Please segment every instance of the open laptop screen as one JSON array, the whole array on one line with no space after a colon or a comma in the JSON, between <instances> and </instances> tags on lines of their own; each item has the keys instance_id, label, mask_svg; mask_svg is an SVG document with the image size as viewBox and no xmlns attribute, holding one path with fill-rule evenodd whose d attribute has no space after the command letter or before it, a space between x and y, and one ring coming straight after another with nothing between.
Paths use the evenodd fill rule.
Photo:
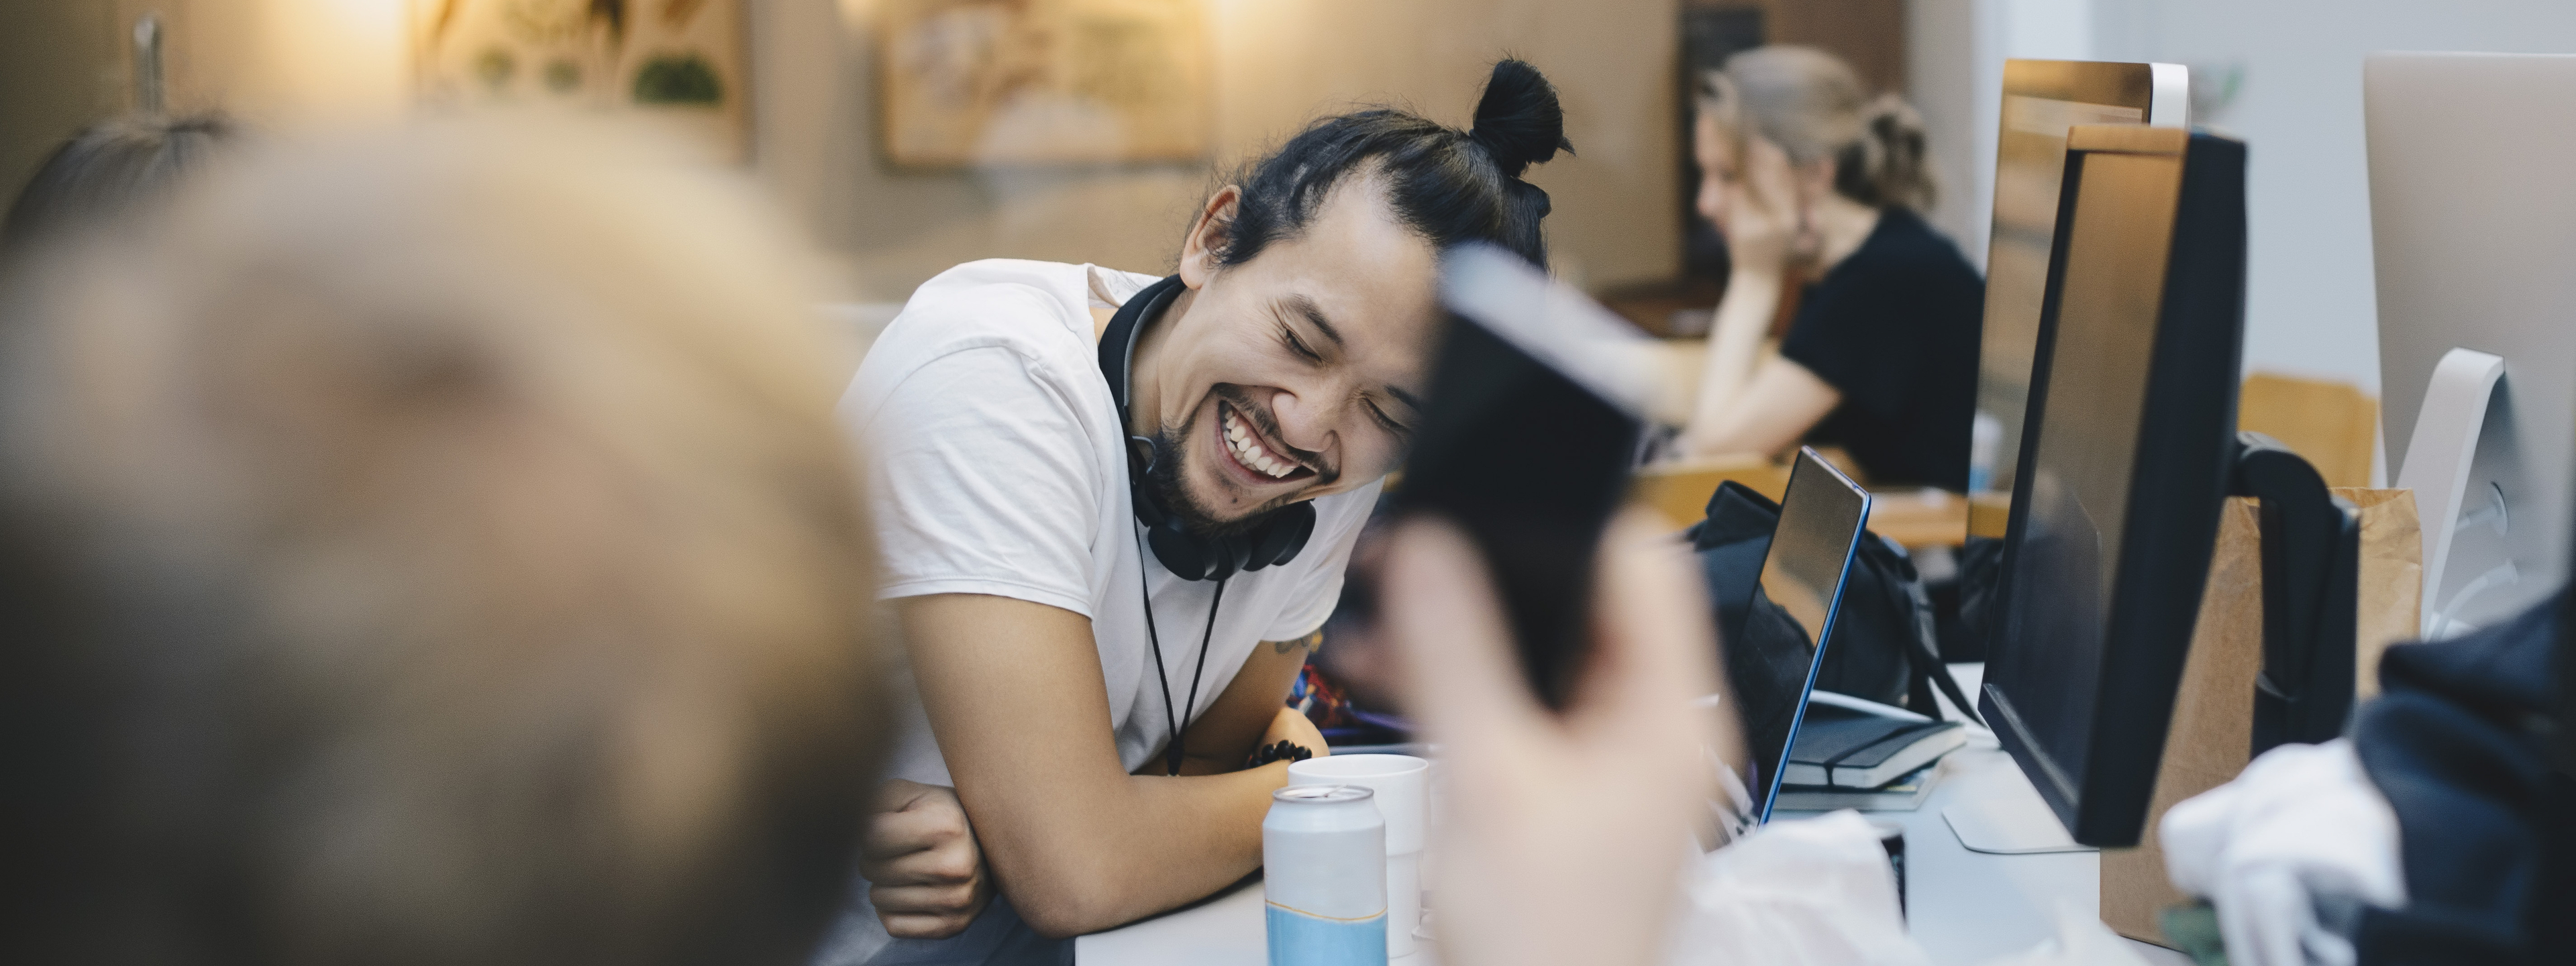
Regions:
<instances>
[{"instance_id":1,"label":"open laptop screen","mask_svg":"<svg viewBox=\"0 0 2576 966\"><path fill-rule=\"evenodd\" d=\"M1867 520L1870 495L1811 450L1802 448L1794 465L1754 597L1740 632L1725 642L1726 662L1747 744L1746 786L1754 792L1757 818L1767 821L1839 609L1848 572Z\"/></svg>"}]
</instances>

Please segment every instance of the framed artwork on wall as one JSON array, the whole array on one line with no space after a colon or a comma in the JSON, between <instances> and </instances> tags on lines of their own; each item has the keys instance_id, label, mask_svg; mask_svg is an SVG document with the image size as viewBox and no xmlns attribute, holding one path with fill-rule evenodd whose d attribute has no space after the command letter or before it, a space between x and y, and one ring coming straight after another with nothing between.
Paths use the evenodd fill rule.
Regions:
<instances>
[{"instance_id":1,"label":"framed artwork on wall","mask_svg":"<svg viewBox=\"0 0 2576 966\"><path fill-rule=\"evenodd\" d=\"M887 161L898 168L951 169L960 167L1200 161L1209 155L1212 141L1206 28L1200 0L880 0L876 39L879 144Z\"/></svg>"},{"instance_id":2,"label":"framed artwork on wall","mask_svg":"<svg viewBox=\"0 0 2576 966\"><path fill-rule=\"evenodd\" d=\"M413 0L415 61L420 95L428 105L458 109L503 106L548 106L635 114L679 130L733 161L748 160L750 131L743 0Z\"/></svg>"}]
</instances>

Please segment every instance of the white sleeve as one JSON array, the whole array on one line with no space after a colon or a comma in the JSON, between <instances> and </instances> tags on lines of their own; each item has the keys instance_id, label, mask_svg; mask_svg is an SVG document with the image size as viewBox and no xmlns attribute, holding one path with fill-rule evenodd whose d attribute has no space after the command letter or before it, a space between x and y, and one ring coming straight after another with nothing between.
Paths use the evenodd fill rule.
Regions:
<instances>
[{"instance_id":1,"label":"white sleeve","mask_svg":"<svg viewBox=\"0 0 2576 966\"><path fill-rule=\"evenodd\" d=\"M1274 641L1298 639L1319 630L1337 608L1352 551L1376 503L1378 484L1354 493L1349 505L1338 509L1331 519L1320 519L1315 544L1307 548L1291 566L1305 565L1309 568L1299 576L1297 586L1277 621L1264 632L1263 640ZM1324 553L1308 565L1306 554Z\"/></svg>"},{"instance_id":2,"label":"white sleeve","mask_svg":"<svg viewBox=\"0 0 2576 966\"><path fill-rule=\"evenodd\" d=\"M1091 617L1092 547L1099 523L1097 456L1078 416L1080 402L1040 375L1038 364L1007 347L990 345L947 352L902 375L863 427L872 512L884 559L883 599L950 593L990 594L1055 606Z\"/></svg>"}]
</instances>

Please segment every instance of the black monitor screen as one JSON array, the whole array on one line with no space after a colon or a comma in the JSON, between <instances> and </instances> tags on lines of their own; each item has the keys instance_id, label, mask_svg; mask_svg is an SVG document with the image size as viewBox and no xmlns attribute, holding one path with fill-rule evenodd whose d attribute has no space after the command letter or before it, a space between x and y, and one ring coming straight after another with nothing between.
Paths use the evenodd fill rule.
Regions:
<instances>
[{"instance_id":1,"label":"black monitor screen","mask_svg":"<svg viewBox=\"0 0 2576 966\"><path fill-rule=\"evenodd\" d=\"M2208 564L2231 446L2241 311L2242 237L2241 144L2132 127L2134 134L2070 155L2065 196L2008 544L2003 616L1990 657L1986 703L2005 745L2079 841L2110 846L2133 841L2143 817ZM2201 166L2223 174L2232 159L2237 179L2202 175Z\"/></svg>"},{"instance_id":2,"label":"black monitor screen","mask_svg":"<svg viewBox=\"0 0 2576 966\"><path fill-rule=\"evenodd\" d=\"M2054 681L2098 682L2106 619L2129 499L2162 276L2163 253L2170 239L2180 156L2096 155L2087 159L2063 264L2062 308L2029 478L2026 524L2010 578L2016 598L2032 606L2013 608L2007 618L2007 638L2036 644L2012 655L2017 671ZM2026 718L2066 723L2036 736L2044 760L2059 768L2075 767L2091 737L2093 687L2017 693L2016 711Z\"/></svg>"}]
</instances>

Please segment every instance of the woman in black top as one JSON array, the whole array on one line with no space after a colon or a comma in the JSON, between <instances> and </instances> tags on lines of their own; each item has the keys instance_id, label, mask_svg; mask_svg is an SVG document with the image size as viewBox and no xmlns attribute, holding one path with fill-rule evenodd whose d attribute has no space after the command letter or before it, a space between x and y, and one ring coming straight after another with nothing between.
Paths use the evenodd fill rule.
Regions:
<instances>
[{"instance_id":1,"label":"woman in black top","mask_svg":"<svg viewBox=\"0 0 2576 966\"><path fill-rule=\"evenodd\" d=\"M1697 405L1676 446L1682 455L1779 454L1804 441L1842 445L1873 482L1966 488L1982 314L1983 282L1951 242L1934 232L1915 211L1930 204L1933 194L1920 119L1893 94L1870 100L1848 65L1809 47L1773 46L1738 54L1705 80L1694 145L1704 176L1697 207L1725 234L1733 271L1715 320ZM1783 296L1784 274L1795 266L1811 278L1776 357L1758 359L1760 345Z\"/></svg>"}]
</instances>

